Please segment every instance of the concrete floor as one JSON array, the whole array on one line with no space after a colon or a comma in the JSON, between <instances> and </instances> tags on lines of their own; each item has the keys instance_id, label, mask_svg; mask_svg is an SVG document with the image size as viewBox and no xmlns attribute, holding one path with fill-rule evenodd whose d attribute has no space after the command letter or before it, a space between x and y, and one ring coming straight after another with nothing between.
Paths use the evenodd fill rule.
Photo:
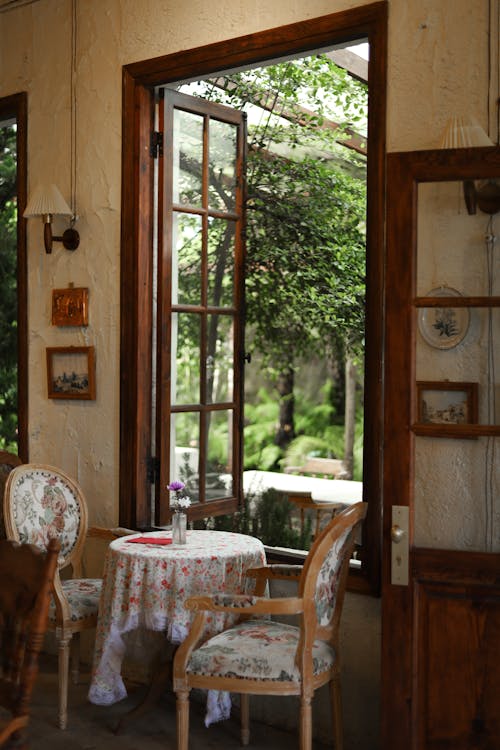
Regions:
<instances>
[{"instance_id":1,"label":"concrete floor","mask_svg":"<svg viewBox=\"0 0 500 750\"><path fill-rule=\"evenodd\" d=\"M68 730L62 731L56 727L57 703L57 660L55 656L43 655L32 701L31 719L28 732L30 750L176 750L175 713L174 694L165 694L158 705L145 714L130 721L116 735L115 730L122 717L138 703L145 693L144 686L128 685L129 695L127 699L109 707L94 706L87 701L89 674L83 671L78 686L71 685L69 695L69 713ZM237 709L233 709L233 716L227 721L205 728L203 721L204 714L203 705L196 701L191 701L190 736L190 750L234 749L240 748L239 733L239 719ZM298 747L298 734L280 731L253 721L251 725L250 748L257 750L293 750ZM289 702L291 712L298 708L292 698L283 698ZM314 743L314 750L327 750L325 745Z\"/></svg>"}]
</instances>

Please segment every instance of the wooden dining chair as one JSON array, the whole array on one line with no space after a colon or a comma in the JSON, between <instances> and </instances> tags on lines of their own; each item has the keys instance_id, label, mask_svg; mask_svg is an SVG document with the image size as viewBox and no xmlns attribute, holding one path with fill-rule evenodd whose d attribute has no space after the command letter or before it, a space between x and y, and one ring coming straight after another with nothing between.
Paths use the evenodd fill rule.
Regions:
<instances>
[{"instance_id":1,"label":"wooden dining chair","mask_svg":"<svg viewBox=\"0 0 500 750\"><path fill-rule=\"evenodd\" d=\"M4 496L4 515L7 537L46 549L51 538L57 538L61 546L58 569L54 578L52 599L49 611L49 629L55 631L58 644L59 701L58 724L61 729L65 729L67 724L67 703L70 651L71 644L72 677L74 682L78 682L79 666L79 633L96 626L102 580L98 578L82 578L82 556L87 530L87 508L83 494L77 483L62 471L51 466L38 464L23 464L12 471L8 476ZM60 572L71 567L72 576L61 579Z\"/></svg>"},{"instance_id":2,"label":"wooden dining chair","mask_svg":"<svg viewBox=\"0 0 500 750\"><path fill-rule=\"evenodd\" d=\"M26 747L23 733L29 720L31 694L38 671L38 658L47 626L52 584L56 569L60 544L52 539L45 554L32 545L21 545L10 540L0 540L0 579L2 583L0 590L0 705L7 715L0 720L0 747L10 740L15 740L17 748Z\"/></svg>"},{"instance_id":3,"label":"wooden dining chair","mask_svg":"<svg viewBox=\"0 0 500 750\"><path fill-rule=\"evenodd\" d=\"M360 526L366 514L366 503L357 503L336 516L315 541L302 567L272 565L248 571L247 575L257 578L255 596L216 595L189 599L185 606L197 613L187 638L179 647L174 660L173 683L177 698L177 750L187 750L189 731L189 694L192 687L241 693L241 739L243 746L249 743L249 694L296 695L300 697L300 750L312 750L312 716L311 701L317 688L329 683L334 727L335 750L343 750L340 680L339 626L350 560ZM215 612L239 615L238 623L202 643L207 618ZM298 596L272 599L263 596L269 579L298 580ZM285 624L265 617L298 615L298 625Z\"/></svg>"},{"instance_id":4,"label":"wooden dining chair","mask_svg":"<svg viewBox=\"0 0 500 750\"><path fill-rule=\"evenodd\" d=\"M17 455L8 451L0 451L0 500L3 499L7 477L14 468L22 464L21 458ZM0 504L0 539L5 539L6 537L5 527L3 515L3 506Z\"/></svg>"}]
</instances>

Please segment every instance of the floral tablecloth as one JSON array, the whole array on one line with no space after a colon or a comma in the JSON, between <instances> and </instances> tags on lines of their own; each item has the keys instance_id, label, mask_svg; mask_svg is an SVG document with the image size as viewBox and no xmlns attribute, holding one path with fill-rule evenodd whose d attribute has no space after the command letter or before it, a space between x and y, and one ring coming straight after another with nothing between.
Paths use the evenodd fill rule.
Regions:
<instances>
[{"instance_id":1,"label":"floral tablecloth","mask_svg":"<svg viewBox=\"0 0 500 750\"><path fill-rule=\"evenodd\" d=\"M254 583L253 579L245 579L246 569L266 563L263 543L252 537L229 532L205 531L187 531L187 545L167 545L130 543L131 537L123 537L112 542L107 552L99 610L92 677L89 692L89 701L99 705L109 705L126 697L127 693L120 672L126 646L121 635L137 628L164 631L172 643L179 644L187 635L193 614L184 608L184 603L189 596L222 593L251 593ZM228 707L213 705L220 697L210 696L207 723L223 716ZM220 631L228 624L224 614L216 613L208 622L211 635ZM172 532L162 531L144 535L143 537L170 537Z\"/></svg>"}]
</instances>

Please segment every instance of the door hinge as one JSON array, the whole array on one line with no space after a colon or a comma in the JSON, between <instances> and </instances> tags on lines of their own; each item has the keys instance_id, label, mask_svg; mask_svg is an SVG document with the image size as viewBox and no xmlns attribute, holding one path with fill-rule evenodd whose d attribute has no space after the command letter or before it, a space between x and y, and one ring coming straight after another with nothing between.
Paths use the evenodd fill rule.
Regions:
<instances>
[{"instance_id":1,"label":"door hinge","mask_svg":"<svg viewBox=\"0 0 500 750\"><path fill-rule=\"evenodd\" d=\"M154 131L151 133L150 146L150 155L154 158L156 158L163 155L163 133L158 131Z\"/></svg>"},{"instance_id":2,"label":"door hinge","mask_svg":"<svg viewBox=\"0 0 500 750\"><path fill-rule=\"evenodd\" d=\"M147 477L150 484L155 484L159 481L160 471L160 462L158 458L150 456L147 461Z\"/></svg>"}]
</instances>

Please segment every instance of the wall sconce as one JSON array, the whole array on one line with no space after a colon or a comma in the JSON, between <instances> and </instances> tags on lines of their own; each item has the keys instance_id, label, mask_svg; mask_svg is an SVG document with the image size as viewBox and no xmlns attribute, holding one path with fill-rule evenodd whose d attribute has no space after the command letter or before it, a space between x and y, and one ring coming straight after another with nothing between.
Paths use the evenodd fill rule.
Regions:
<instances>
[{"instance_id":1,"label":"wall sconce","mask_svg":"<svg viewBox=\"0 0 500 750\"><path fill-rule=\"evenodd\" d=\"M447 148L493 147L495 145L474 117L455 117L450 118L441 140L440 147ZM464 199L469 215L475 215L478 207L482 212L489 214L496 214L500 209L500 184L498 180L464 180L463 185Z\"/></svg>"},{"instance_id":2,"label":"wall sconce","mask_svg":"<svg viewBox=\"0 0 500 750\"><path fill-rule=\"evenodd\" d=\"M25 218L40 216L44 224L44 240L45 250L48 255L52 252L52 245L53 241L62 242L65 248L72 251L76 250L80 243L79 233L72 226L75 220L72 211L64 199L56 185L52 184L47 186L40 185L34 190L23 214ZM54 215L62 215L71 216L71 227L65 230L62 236L53 236L51 224Z\"/></svg>"}]
</instances>

